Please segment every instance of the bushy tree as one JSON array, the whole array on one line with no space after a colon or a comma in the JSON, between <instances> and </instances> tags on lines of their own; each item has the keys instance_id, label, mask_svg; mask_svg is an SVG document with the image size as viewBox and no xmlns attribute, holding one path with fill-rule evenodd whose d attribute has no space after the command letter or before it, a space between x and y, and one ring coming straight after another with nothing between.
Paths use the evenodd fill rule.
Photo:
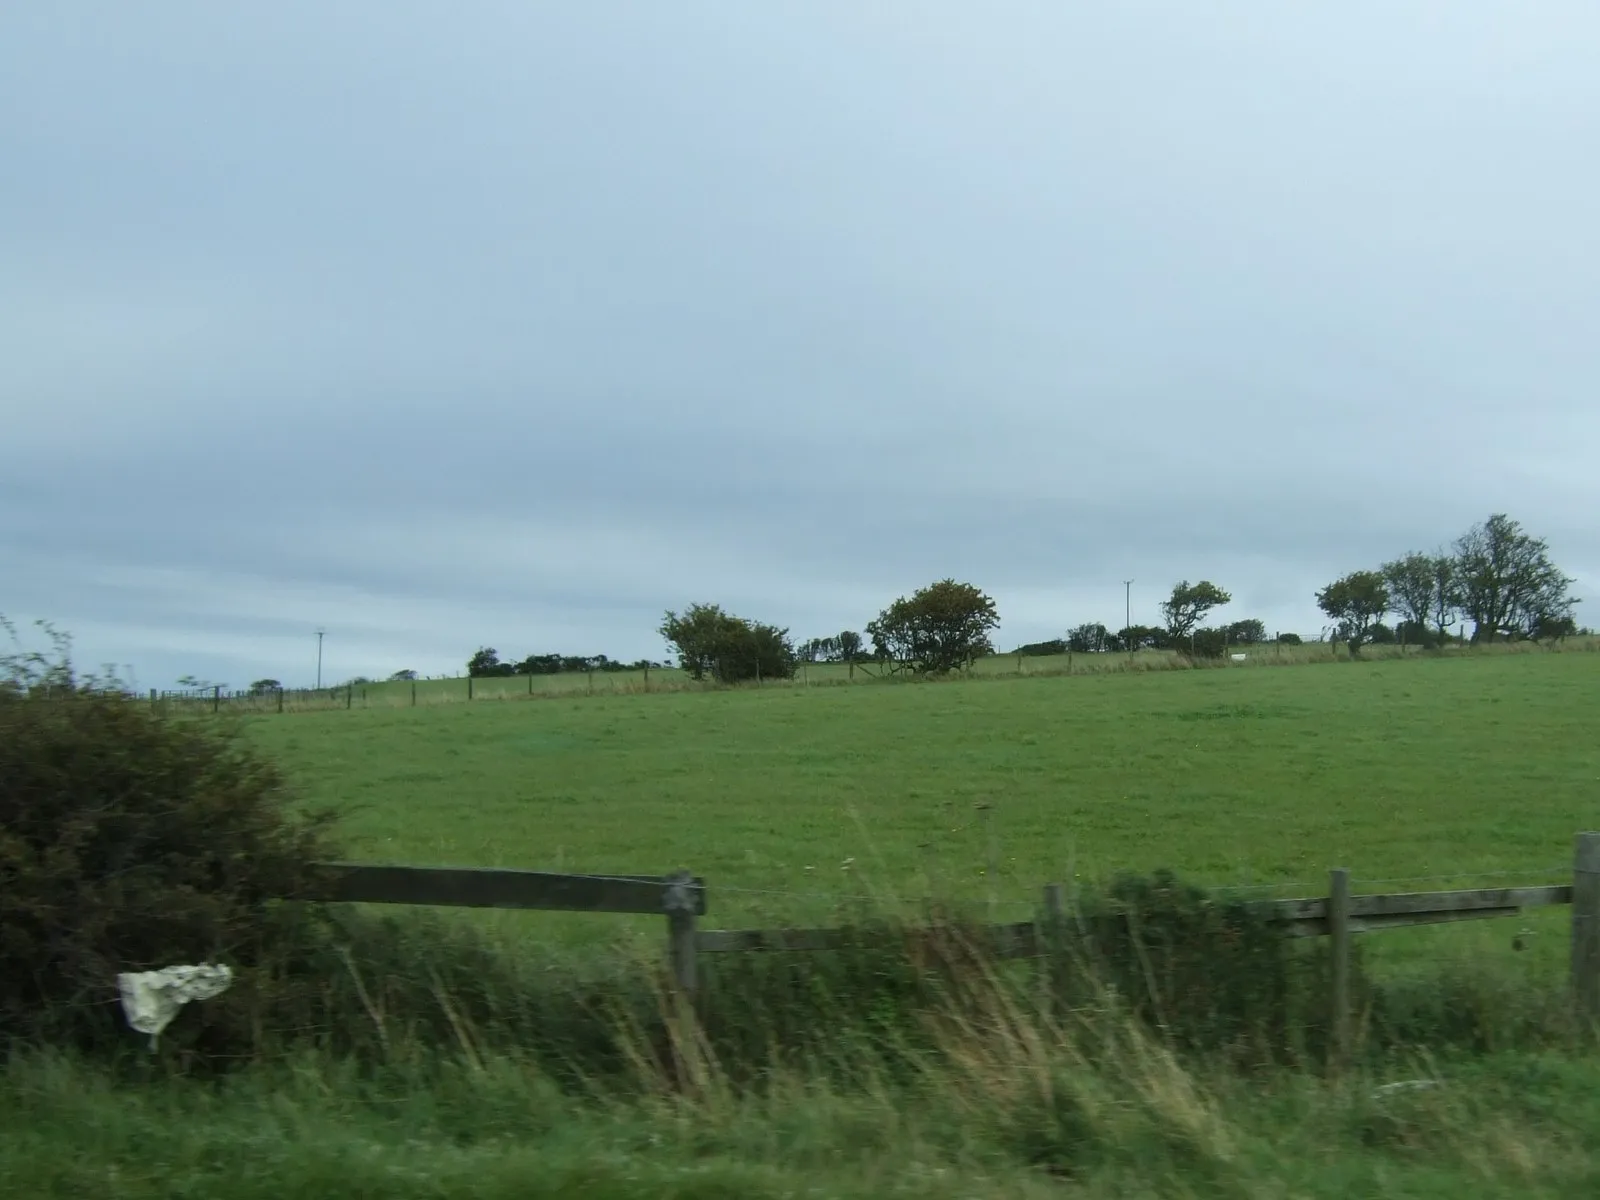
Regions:
<instances>
[{"instance_id":1,"label":"bushy tree","mask_svg":"<svg viewBox=\"0 0 1600 1200\"><path fill-rule=\"evenodd\" d=\"M1192 585L1186 580L1175 585L1170 597L1160 605L1170 639L1175 643L1182 642L1213 609L1230 604L1232 595L1205 579Z\"/></svg>"},{"instance_id":2,"label":"bushy tree","mask_svg":"<svg viewBox=\"0 0 1600 1200\"><path fill-rule=\"evenodd\" d=\"M1161 649L1167 647L1171 640L1166 630L1160 627L1137 625L1121 629L1111 640L1111 649L1124 652L1146 649Z\"/></svg>"},{"instance_id":3,"label":"bushy tree","mask_svg":"<svg viewBox=\"0 0 1600 1200\"><path fill-rule=\"evenodd\" d=\"M416 671L411 669L404 669L394 672L390 677L390 682L402 682L415 681L418 677Z\"/></svg>"},{"instance_id":4,"label":"bushy tree","mask_svg":"<svg viewBox=\"0 0 1600 1200\"><path fill-rule=\"evenodd\" d=\"M879 659L920 674L944 674L967 666L980 657L994 652L990 634L1000 625L994 601L974 585L947 578L916 591L910 598L900 597L866 627Z\"/></svg>"},{"instance_id":5,"label":"bushy tree","mask_svg":"<svg viewBox=\"0 0 1600 1200\"><path fill-rule=\"evenodd\" d=\"M250 694L257 696L275 692L281 689L281 684L277 679L265 678L252 682L249 689Z\"/></svg>"},{"instance_id":6,"label":"bushy tree","mask_svg":"<svg viewBox=\"0 0 1600 1200\"><path fill-rule=\"evenodd\" d=\"M1282 632L1277 635L1276 642L1282 645L1303 645L1303 638L1299 635L1292 632Z\"/></svg>"},{"instance_id":7,"label":"bushy tree","mask_svg":"<svg viewBox=\"0 0 1600 1200\"><path fill-rule=\"evenodd\" d=\"M764 678L789 678L794 675L798 659L787 630L735 616L712 604L693 604L681 615L668 611L658 632L676 651L683 669L696 681L710 677L725 684Z\"/></svg>"},{"instance_id":8,"label":"bushy tree","mask_svg":"<svg viewBox=\"0 0 1600 1200\"><path fill-rule=\"evenodd\" d=\"M515 674L514 664L501 662L495 648L481 648L468 659L467 670L470 677L506 677Z\"/></svg>"},{"instance_id":9,"label":"bushy tree","mask_svg":"<svg viewBox=\"0 0 1600 1200\"><path fill-rule=\"evenodd\" d=\"M1045 657L1062 655L1067 653L1069 649L1069 640L1057 638L1034 643L1024 644L1016 648L1015 654L1028 657Z\"/></svg>"},{"instance_id":10,"label":"bushy tree","mask_svg":"<svg viewBox=\"0 0 1600 1200\"><path fill-rule=\"evenodd\" d=\"M276 1019L268 999L280 999L285 956L323 922L322 907L275 904L316 893L320 880L316 863L340 857L329 841L329 817L299 814L277 769L258 755L232 726L175 717L129 698L110 681L76 678L66 657L48 663L31 652L0 657L0 1047L25 1042L89 1048L126 1045L131 1038L117 1006L117 973L208 961L231 966L238 980L229 992L184 1014L163 1040L181 1039L193 1053L235 1056L250 1049Z\"/></svg>"},{"instance_id":11,"label":"bushy tree","mask_svg":"<svg viewBox=\"0 0 1600 1200\"><path fill-rule=\"evenodd\" d=\"M1391 607L1400 619L1397 623L1397 635L1403 636L1425 626L1435 611L1438 568L1434 556L1413 551L1398 559L1384 564L1381 569L1389 595ZM1407 637L1408 644L1419 639Z\"/></svg>"},{"instance_id":12,"label":"bushy tree","mask_svg":"<svg viewBox=\"0 0 1600 1200\"><path fill-rule=\"evenodd\" d=\"M1374 626L1389 608L1389 597L1384 577L1379 571L1356 571L1326 586L1316 596L1318 605L1338 626L1337 638L1345 641L1351 657L1358 657L1361 645L1368 640Z\"/></svg>"},{"instance_id":13,"label":"bushy tree","mask_svg":"<svg viewBox=\"0 0 1600 1200\"><path fill-rule=\"evenodd\" d=\"M1106 650L1111 640L1111 635L1103 624L1095 623L1084 623L1070 631L1066 640L1067 648L1076 653L1099 653Z\"/></svg>"},{"instance_id":14,"label":"bushy tree","mask_svg":"<svg viewBox=\"0 0 1600 1200\"><path fill-rule=\"evenodd\" d=\"M1537 630L1571 616L1577 600L1569 594L1572 582L1551 562L1546 541L1525 533L1518 523L1504 514L1495 514L1459 538L1455 545L1455 573L1460 607L1474 623L1473 643L1501 636L1534 637Z\"/></svg>"},{"instance_id":15,"label":"bushy tree","mask_svg":"<svg viewBox=\"0 0 1600 1200\"><path fill-rule=\"evenodd\" d=\"M1230 644L1247 645L1261 644L1268 640L1263 622L1258 619L1245 619L1228 624L1226 628L1227 639Z\"/></svg>"},{"instance_id":16,"label":"bushy tree","mask_svg":"<svg viewBox=\"0 0 1600 1200\"><path fill-rule=\"evenodd\" d=\"M1182 649L1193 658L1211 659L1222 658L1228 642L1226 629L1206 627L1191 631L1187 642Z\"/></svg>"}]
</instances>

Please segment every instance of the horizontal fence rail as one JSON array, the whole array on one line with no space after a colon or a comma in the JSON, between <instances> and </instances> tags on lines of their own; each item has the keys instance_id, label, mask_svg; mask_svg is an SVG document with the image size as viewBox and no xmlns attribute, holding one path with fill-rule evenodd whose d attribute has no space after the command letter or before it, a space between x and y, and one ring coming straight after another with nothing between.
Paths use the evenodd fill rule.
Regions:
<instances>
[{"instance_id":1,"label":"horizontal fence rail","mask_svg":"<svg viewBox=\"0 0 1600 1200\"><path fill-rule=\"evenodd\" d=\"M670 905L685 896L695 916L706 913L705 881L694 877L566 874L491 868L438 868L413 866L325 863L326 889L316 899L343 902L609 913L660 914L673 910Z\"/></svg>"},{"instance_id":2,"label":"horizontal fence rail","mask_svg":"<svg viewBox=\"0 0 1600 1200\"><path fill-rule=\"evenodd\" d=\"M316 901L661 915L667 919L669 963L678 992L691 999L697 986L697 955L751 952L815 952L861 945L864 930L850 927L767 930L697 930L697 919L708 912L706 881L684 870L668 876L571 874L504 869L322 863L323 887L308 899ZM1336 1054L1345 1058L1349 1049L1350 936L1404 927L1513 916L1527 909L1563 905L1572 906L1571 979L1580 1014L1600 1023L1600 832L1576 835L1572 884L1524 887L1355 895L1346 869L1332 870L1327 896L1239 902L1244 908L1263 915L1291 938L1331 937L1333 944L1332 1000ZM1041 920L979 926L975 932L991 954L1010 959L1044 956L1067 917L1059 884L1045 887Z\"/></svg>"}]
</instances>

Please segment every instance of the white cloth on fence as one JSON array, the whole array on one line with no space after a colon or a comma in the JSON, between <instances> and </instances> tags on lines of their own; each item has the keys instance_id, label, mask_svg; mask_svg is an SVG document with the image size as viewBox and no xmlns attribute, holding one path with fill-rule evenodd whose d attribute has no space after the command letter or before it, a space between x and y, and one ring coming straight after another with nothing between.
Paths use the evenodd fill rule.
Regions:
<instances>
[{"instance_id":1,"label":"white cloth on fence","mask_svg":"<svg viewBox=\"0 0 1600 1200\"><path fill-rule=\"evenodd\" d=\"M202 964L174 966L155 971L119 974L117 978L124 1012L131 1027L136 1031L150 1035L153 1049L160 1034L171 1022L183 1006L192 1001L210 999L224 992L233 982L233 972L225 965Z\"/></svg>"}]
</instances>

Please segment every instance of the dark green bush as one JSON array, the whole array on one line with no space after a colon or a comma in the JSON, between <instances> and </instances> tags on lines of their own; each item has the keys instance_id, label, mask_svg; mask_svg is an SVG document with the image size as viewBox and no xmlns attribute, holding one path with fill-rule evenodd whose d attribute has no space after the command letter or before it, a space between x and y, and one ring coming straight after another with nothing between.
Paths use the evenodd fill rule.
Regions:
<instances>
[{"instance_id":1,"label":"dark green bush","mask_svg":"<svg viewBox=\"0 0 1600 1200\"><path fill-rule=\"evenodd\" d=\"M258 1036L290 960L317 944L318 908L289 902L314 886L313 862L330 856L329 818L295 811L280 773L219 724L168 717L117 692L74 680L64 661L43 672L22 670L14 657L0 696L0 1021L0 1043L51 1042L83 1048L123 1044L134 1038L120 1016L116 974L183 963L220 962L236 970L237 984L223 996L196 1006L193 1050L204 1057L242 1054Z\"/></svg>"},{"instance_id":2,"label":"dark green bush","mask_svg":"<svg viewBox=\"0 0 1600 1200\"><path fill-rule=\"evenodd\" d=\"M1104 893L1087 896L1062 930L1054 950L1057 993L1068 1007L1091 1002L1109 989L1132 1015L1186 1049L1234 1051L1260 1062L1323 1052L1326 1042L1326 953L1319 940L1311 946L1293 943L1262 906L1218 899L1163 870L1149 877L1119 875Z\"/></svg>"}]
</instances>

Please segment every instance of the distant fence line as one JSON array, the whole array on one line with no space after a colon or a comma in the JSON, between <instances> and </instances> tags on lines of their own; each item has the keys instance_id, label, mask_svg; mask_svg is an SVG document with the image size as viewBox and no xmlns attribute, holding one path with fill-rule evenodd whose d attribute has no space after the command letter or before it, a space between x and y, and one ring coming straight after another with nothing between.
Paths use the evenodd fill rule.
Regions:
<instances>
[{"instance_id":1,"label":"distant fence line","mask_svg":"<svg viewBox=\"0 0 1600 1200\"><path fill-rule=\"evenodd\" d=\"M339 863L325 865L327 886L313 898L321 901L663 915L667 924L669 966L676 991L692 1002L698 986L697 960L700 954L823 951L856 945L860 932L851 929L699 930L697 920L708 912L708 884L687 870L670 875L582 875L485 868L451 868ZM1405 927L1512 916L1530 908L1571 905L1570 979L1577 1010L1584 1019L1600 1023L1600 832L1581 832L1575 838L1571 884L1353 896L1349 869L1332 869L1326 896L1248 902L1289 938L1332 938L1329 995L1335 1053L1341 1061L1349 1058L1350 1044L1352 935ZM1045 886L1039 916L1033 921L979 926L978 935L997 958L1043 957L1065 928L1068 916L1061 884Z\"/></svg>"},{"instance_id":2,"label":"distant fence line","mask_svg":"<svg viewBox=\"0 0 1600 1200\"><path fill-rule=\"evenodd\" d=\"M904 681L905 675L884 672L881 663L800 663L793 678L734 685L692 680L675 668L576 671L508 676L450 676L425 679L351 682L320 688L158 690L130 694L149 702L220 711L225 707L261 713L319 711L365 707L410 707L477 701L572 697L576 695L727 690L753 688L836 686ZM1329 642L1308 642L1298 646L1269 643L1235 648L1223 658L1192 660L1172 650L1072 653L1051 656L995 655L982 660L958 678L1045 677L1181 669L1230 669L1349 660ZM1363 656L1370 660L1600 650L1600 638L1587 637L1554 646L1532 643L1486 647L1456 646L1431 650L1386 645L1366 648Z\"/></svg>"}]
</instances>

